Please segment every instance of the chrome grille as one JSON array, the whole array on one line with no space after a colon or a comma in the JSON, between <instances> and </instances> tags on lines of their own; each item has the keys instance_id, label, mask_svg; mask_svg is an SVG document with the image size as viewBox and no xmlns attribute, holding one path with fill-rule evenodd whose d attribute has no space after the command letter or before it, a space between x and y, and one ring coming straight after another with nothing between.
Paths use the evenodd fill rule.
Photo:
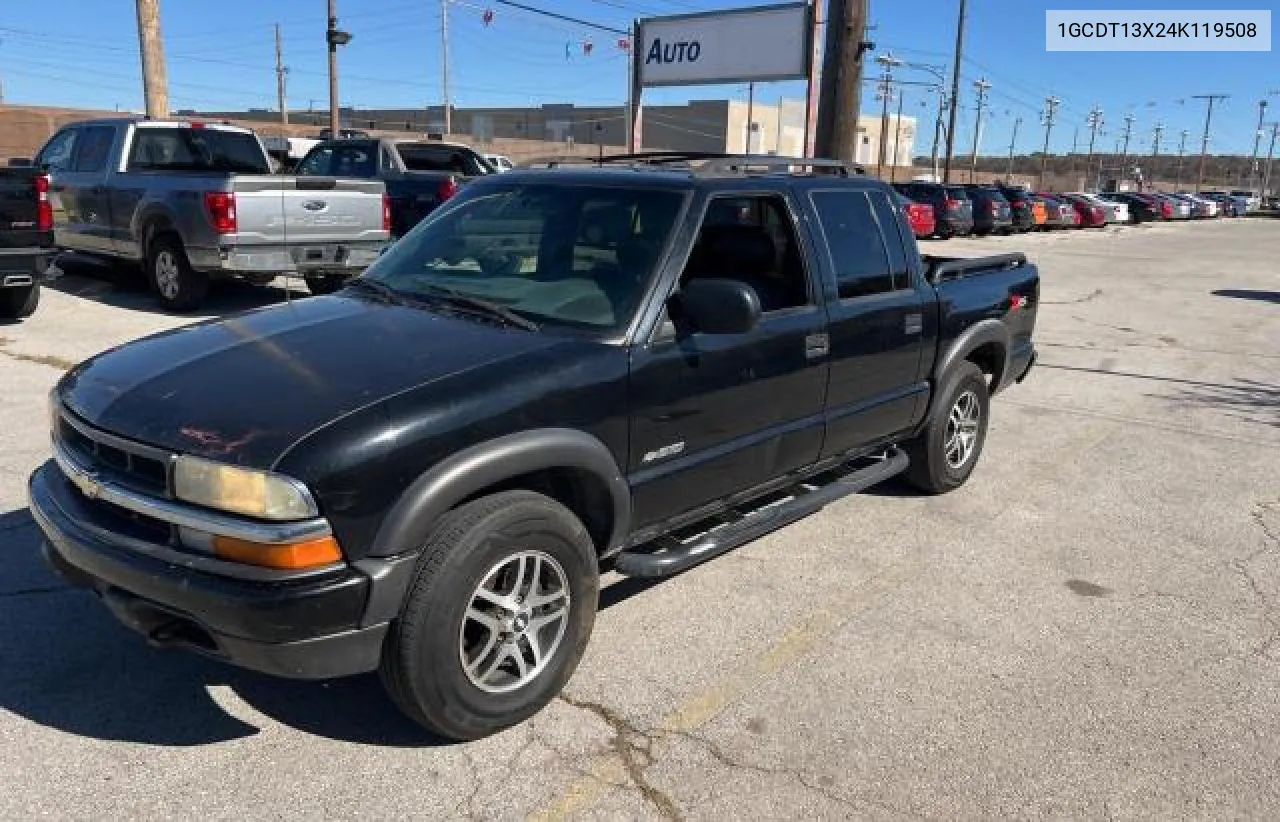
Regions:
<instances>
[{"instance_id":1,"label":"chrome grille","mask_svg":"<svg viewBox=\"0 0 1280 822\"><path fill-rule=\"evenodd\" d=\"M102 478L139 492L166 498L171 498L170 464L173 456L165 451L129 441L99 430L78 419L64 410L59 417L55 436L80 465Z\"/></svg>"}]
</instances>

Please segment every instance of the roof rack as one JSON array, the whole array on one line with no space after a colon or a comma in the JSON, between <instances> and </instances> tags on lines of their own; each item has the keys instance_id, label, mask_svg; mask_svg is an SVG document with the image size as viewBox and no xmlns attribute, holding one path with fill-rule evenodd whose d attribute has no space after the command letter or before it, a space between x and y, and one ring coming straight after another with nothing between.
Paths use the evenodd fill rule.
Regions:
<instances>
[{"instance_id":1,"label":"roof rack","mask_svg":"<svg viewBox=\"0 0 1280 822\"><path fill-rule=\"evenodd\" d=\"M649 151L592 157L582 156L555 156L531 160L526 165L553 168L567 165L614 166L644 166L677 167L701 174L752 173L795 173L797 169L823 170L843 176L865 175L865 169L857 165L850 166L838 160L822 158L806 158L772 155L734 154L715 152L669 151Z\"/></svg>"}]
</instances>

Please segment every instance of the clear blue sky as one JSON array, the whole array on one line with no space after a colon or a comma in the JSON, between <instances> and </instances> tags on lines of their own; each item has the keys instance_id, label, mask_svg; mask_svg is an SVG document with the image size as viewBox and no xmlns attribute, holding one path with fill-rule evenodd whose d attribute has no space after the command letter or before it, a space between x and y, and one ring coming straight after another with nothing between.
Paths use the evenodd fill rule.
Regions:
<instances>
[{"instance_id":1,"label":"clear blue sky","mask_svg":"<svg viewBox=\"0 0 1280 822\"><path fill-rule=\"evenodd\" d=\"M1198 150L1205 105L1191 96L1213 92L1233 95L1215 110L1211 152L1250 152L1260 98L1280 88L1280 59L1272 53L1045 53L1045 9L1271 8L1275 3L1240 0L971 0L957 150L967 152L972 144L973 81L984 76L993 84L983 154L1005 153L1015 119L1021 117L1019 152L1039 149L1045 134L1039 116L1048 93L1063 99L1052 141L1054 152L1068 150L1078 127L1083 151L1088 132L1084 118L1095 103L1106 111L1099 150L1114 149L1127 111L1135 114L1131 152L1150 152L1152 128L1159 120L1166 125L1162 151L1173 151L1181 129L1191 130L1188 148ZM282 25L292 109L327 106L324 44L325 0L161 0L173 109L275 107L273 24ZM449 0L451 86L455 105L523 105L553 102L620 103L626 98L626 60L615 35L545 18L483 0ZM142 107L133 3L128 0L8 0L0 12L0 75L6 102L131 109ZM355 36L341 54L343 104L361 107L415 107L441 100L440 0L339 0L340 24ZM958 0L870 0L876 50L913 61L950 65ZM625 30L635 15L674 13L737 5L706 0L523 0L528 4ZM745 98L745 86L648 90L646 101L665 102L722 97ZM922 88L908 89L905 110L922 119L917 152L927 153L935 96ZM760 99L803 96L800 83L757 86ZM1267 122L1280 119L1280 96L1272 96ZM879 108L868 85L863 112ZM926 82L928 74L906 71L899 76ZM491 25L482 21L486 8L495 12Z\"/></svg>"}]
</instances>

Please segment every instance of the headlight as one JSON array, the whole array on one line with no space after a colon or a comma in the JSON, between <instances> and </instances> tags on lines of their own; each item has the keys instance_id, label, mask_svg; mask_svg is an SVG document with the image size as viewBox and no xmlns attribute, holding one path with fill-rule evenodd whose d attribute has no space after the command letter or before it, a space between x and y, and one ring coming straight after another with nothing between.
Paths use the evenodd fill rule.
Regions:
<instances>
[{"instance_id":1,"label":"headlight","mask_svg":"<svg viewBox=\"0 0 1280 822\"><path fill-rule=\"evenodd\" d=\"M311 495L301 483L279 474L248 469L188 456L181 456L176 459L174 477L175 493L178 498L196 504L253 517L272 520L294 520L318 516L318 510Z\"/></svg>"}]
</instances>

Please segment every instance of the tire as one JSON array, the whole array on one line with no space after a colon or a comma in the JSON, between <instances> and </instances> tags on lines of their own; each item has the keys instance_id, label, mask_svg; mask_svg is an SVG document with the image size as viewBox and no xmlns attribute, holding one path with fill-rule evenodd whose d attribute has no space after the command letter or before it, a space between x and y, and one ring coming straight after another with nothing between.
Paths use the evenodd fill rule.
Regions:
<instances>
[{"instance_id":1,"label":"tire","mask_svg":"<svg viewBox=\"0 0 1280 822\"><path fill-rule=\"evenodd\" d=\"M0 319L21 319L31 316L35 311L39 303L40 293L40 286L37 282L27 286L12 288L0 288Z\"/></svg>"},{"instance_id":2,"label":"tire","mask_svg":"<svg viewBox=\"0 0 1280 822\"><path fill-rule=\"evenodd\" d=\"M582 524L568 509L548 497L530 491L518 490L497 493L465 504L444 517L425 545L405 602L384 643L379 675L394 704L407 716L434 734L453 740L474 740L519 723L538 712L559 693L579 663L592 631L599 595L596 549ZM568 591L567 614L557 623L544 624L540 635L522 632L521 621L549 617L559 599L506 615L505 624L493 618L504 614L494 601L480 597L480 589L491 584L505 599L519 588L511 581L517 559L524 552L540 555L540 584ZM487 626L490 621L519 632L514 643L492 644L501 634ZM546 657L537 665L531 643L539 638ZM528 670L524 682L511 649L516 649ZM476 611L488 612L484 622L469 617ZM464 655L470 655L473 671L467 671ZM532 565L527 558L521 568Z\"/></svg>"},{"instance_id":3,"label":"tire","mask_svg":"<svg viewBox=\"0 0 1280 822\"><path fill-rule=\"evenodd\" d=\"M979 459L985 442L990 408L987 382L984 373L972 362L964 361L957 365L945 381L939 395L940 399L922 433L904 446L910 460L905 476L907 482L925 493L940 494L956 489L967 481ZM977 418L971 433L973 438L969 443L962 460L955 461L949 457L949 444L954 446L952 418L961 407L961 403L967 397L966 408L976 407Z\"/></svg>"},{"instance_id":4,"label":"tire","mask_svg":"<svg viewBox=\"0 0 1280 822\"><path fill-rule=\"evenodd\" d=\"M192 269L179 239L171 234L161 234L153 239L147 249L147 277L154 294L163 307L170 311L183 312L194 310L203 303L209 288L209 280L206 275Z\"/></svg>"},{"instance_id":5,"label":"tire","mask_svg":"<svg viewBox=\"0 0 1280 822\"><path fill-rule=\"evenodd\" d=\"M319 274L306 275L304 279L311 294L319 296L334 293L344 287L347 281L347 276L340 274L325 273Z\"/></svg>"}]
</instances>

